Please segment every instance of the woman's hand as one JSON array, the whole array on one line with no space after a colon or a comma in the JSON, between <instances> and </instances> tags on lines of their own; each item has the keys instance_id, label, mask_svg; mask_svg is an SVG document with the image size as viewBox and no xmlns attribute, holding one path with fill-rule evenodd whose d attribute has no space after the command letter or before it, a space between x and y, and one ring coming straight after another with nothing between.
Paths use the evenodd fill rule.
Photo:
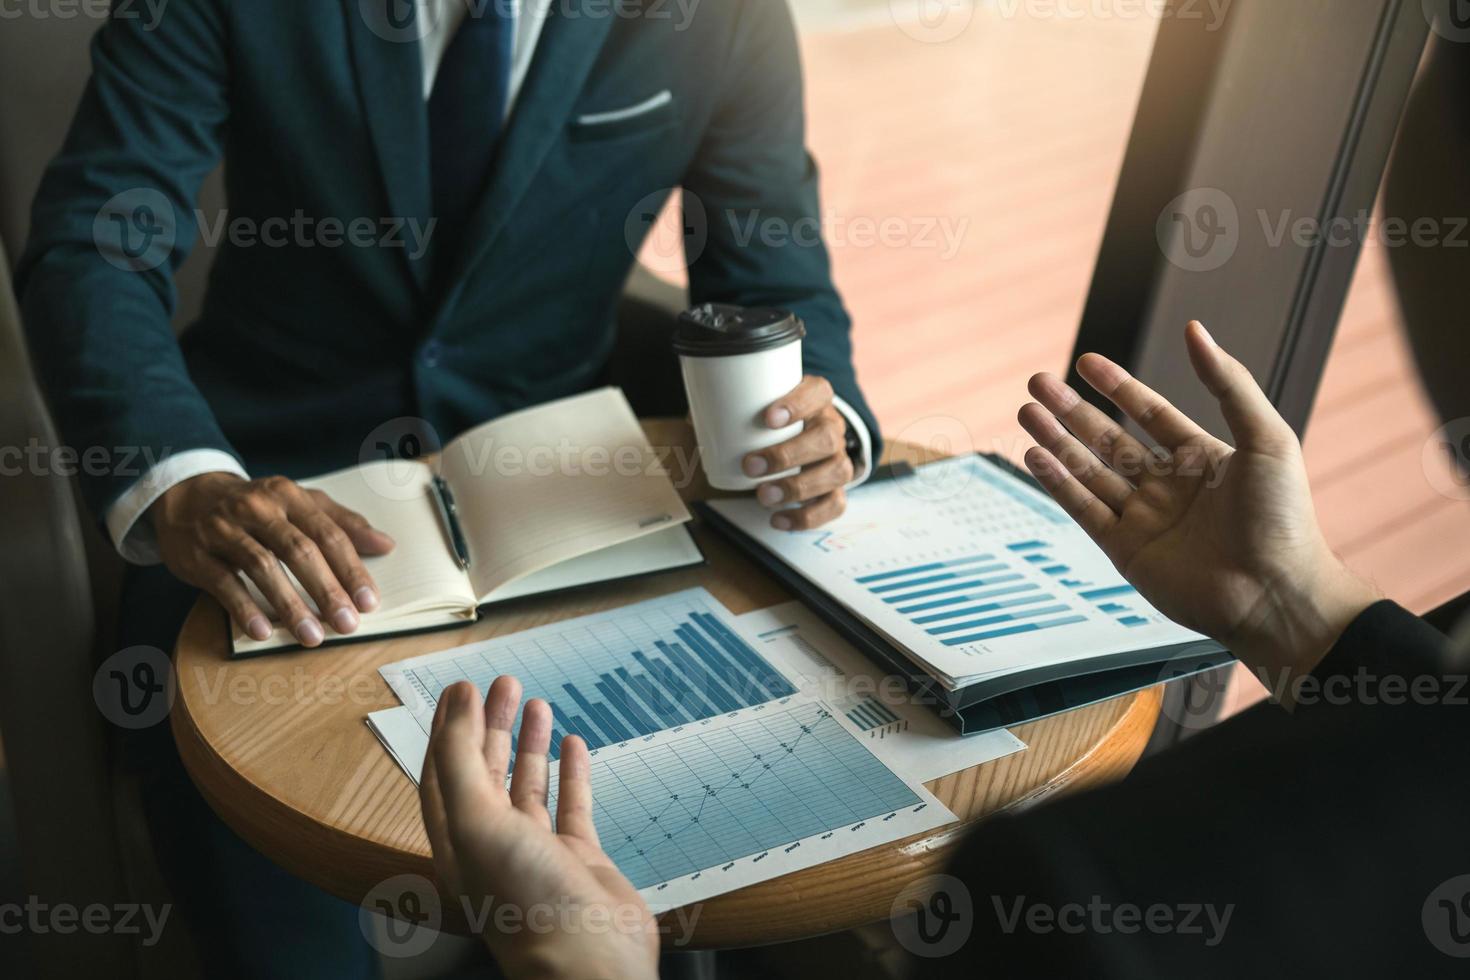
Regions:
<instances>
[{"instance_id":1,"label":"woman's hand","mask_svg":"<svg viewBox=\"0 0 1470 980\"><path fill-rule=\"evenodd\" d=\"M1187 347L1196 374L1220 404L1237 445L1234 449L1211 435L1112 361L1092 353L1078 360L1078 373L1157 442L1162 452L1152 452L1056 378L1045 373L1034 376L1028 388L1037 401L1020 409L1020 423L1040 443L1024 457L1027 467L1147 600L1176 622L1216 638L1253 669L1284 671L1290 676L1311 671L1354 618L1377 598L1373 590L1350 573L1329 549L1317 525L1298 439L1242 364L1218 347L1197 321L1187 327Z\"/></svg>"},{"instance_id":2,"label":"woman's hand","mask_svg":"<svg viewBox=\"0 0 1470 980\"><path fill-rule=\"evenodd\" d=\"M509 977L656 978L659 940L655 923L637 891L602 850L593 824L589 753L582 739L570 735L562 742L555 831L547 808L548 756L553 715L547 702L533 698L525 707L509 791L504 783L511 749L511 729L522 694L519 681L502 675L492 685L482 707L476 687L461 681L443 691L434 720L421 783L421 804L442 889L485 912L483 939ZM497 931L495 908L510 905L518 914L508 920L522 924L514 934Z\"/></svg>"}]
</instances>

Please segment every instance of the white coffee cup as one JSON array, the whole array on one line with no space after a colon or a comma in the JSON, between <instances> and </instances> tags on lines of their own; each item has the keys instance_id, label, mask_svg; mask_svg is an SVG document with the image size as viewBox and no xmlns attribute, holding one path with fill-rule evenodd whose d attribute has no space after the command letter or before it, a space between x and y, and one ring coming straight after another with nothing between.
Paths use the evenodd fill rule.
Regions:
<instances>
[{"instance_id":1,"label":"white coffee cup","mask_svg":"<svg viewBox=\"0 0 1470 980\"><path fill-rule=\"evenodd\" d=\"M780 429L769 429L763 418L771 404L797 387L803 378L801 343L805 330L801 320L787 311L769 308L745 308L721 304L705 304L680 315L673 346L679 358L704 471L712 487L723 490L749 490L766 481L794 474L798 469L753 478L745 474L742 464L748 454L789 440L801 432L804 424L799 421Z\"/></svg>"}]
</instances>

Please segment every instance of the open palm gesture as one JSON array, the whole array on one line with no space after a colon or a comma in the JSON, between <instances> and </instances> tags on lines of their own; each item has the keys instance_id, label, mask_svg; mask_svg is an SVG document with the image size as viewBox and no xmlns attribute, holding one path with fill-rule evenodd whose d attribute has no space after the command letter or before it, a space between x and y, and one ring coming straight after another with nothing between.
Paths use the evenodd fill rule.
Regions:
<instances>
[{"instance_id":1,"label":"open palm gesture","mask_svg":"<svg viewBox=\"0 0 1470 980\"><path fill-rule=\"evenodd\" d=\"M1304 657L1319 659L1355 614L1372 601L1371 592L1344 569L1324 541L1314 513L1299 441L1243 365L1217 346L1201 324L1191 322L1185 338L1195 373L1220 404L1237 446L1233 447L1214 437L1114 362L1092 353L1078 361L1079 374L1137 424L1159 447L1152 451L1054 376L1037 374L1028 388L1037 401L1020 409L1020 422L1039 444L1026 454L1027 467L1145 598L1176 622L1218 639L1253 666L1300 666Z\"/></svg>"},{"instance_id":2,"label":"open palm gesture","mask_svg":"<svg viewBox=\"0 0 1470 980\"><path fill-rule=\"evenodd\" d=\"M583 740L571 735L562 742L555 831L548 809L548 752L553 720L549 704L536 698L526 703L509 790L505 784L511 748L511 731L522 693L517 679L504 675L494 681L482 706L475 686L463 681L445 689L438 706L421 783L422 809L441 886L455 897L465 897L484 923L482 937L509 977L654 977L657 971L658 935L653 919L636 889L602 850L593 822L589 753ZM500 931L500 922L516 923L512 931ZM513 914L501 918L496 911L504 907Z\"/></svg>"}]
</instances>

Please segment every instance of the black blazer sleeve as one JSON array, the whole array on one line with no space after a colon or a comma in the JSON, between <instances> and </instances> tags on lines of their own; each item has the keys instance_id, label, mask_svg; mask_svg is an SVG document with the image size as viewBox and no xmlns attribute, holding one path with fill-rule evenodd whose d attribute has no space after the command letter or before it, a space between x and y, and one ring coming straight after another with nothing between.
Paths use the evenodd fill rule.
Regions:
<instances>
[{"instance_id":1,"label":"black blazer sleeve","mask_svg":"<svg viewBox=\"0 0 1470 980\"><path fill-rule=\"evenodd\" d=\"M864 421L873 440L874 460L881 454L881 432L859 386L853 364L849 316L833 284L829 257L823 238L816 165L805 147L804 91L796 33L787 3L766 2L740 4L723 63L711 68L722 73L721 100L684 179L686 222L701 220L707 224L707 242L689 266L690 296L695 304L709 301L778 306L795 312L807 326L803 355L805 373L823 376Z\"/></svg>"},{"instance_id":2,"label":"black blazer sleeve","mask_svg":"<svg viewBox=\"0 0 1470 980\"><path fill-rule=\"evenodd\" d=\"M1467 961L1446 955L1439 945L1463 935L1470 954L1470 881L1446 903L1434 899L1470 871L1470 839L1463 832L1464 813L1470 808L1469 705L1442 636L1393 603L1379 603L1353 623L1314 675L1325 681L1369 670L1374 678L1431 679L1431 694L1386 711L1382 700L1354 697L1330 710L1285 711L1265 703L1140 764L1124 782L983 823L958 850L943 907L969 910L967 941L939 957L916 956L921 976L1096 977L1458 976Z\"/></svg>"},{"instance_id":3,"label":"black blazer sleeve","mask_svg":"<svg viewBox=\"0 0 1470 980\"><path fill-rule=\"evenodd\" d=\"M1312 673L1319 681L1365 673L1402 676L1440 676L1452 672L1454 668L1446 637L1427 622L1392 601L1383 600L1368 608L1349 625L1332 650Z\"/></svg>"}]
</instances>

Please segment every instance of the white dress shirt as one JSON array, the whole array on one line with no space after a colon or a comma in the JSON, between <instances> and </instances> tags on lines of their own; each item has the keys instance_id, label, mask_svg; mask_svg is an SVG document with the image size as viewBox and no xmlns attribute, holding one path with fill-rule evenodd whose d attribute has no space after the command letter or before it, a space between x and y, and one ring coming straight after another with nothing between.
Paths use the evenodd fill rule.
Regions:
<instances>
[{"instance_id":1,"label":"white dress shirt","mask_svg":"<svg viewBox=\"0 0 1470 980\"><path fill-rule=\"evenodd\" d=\"M109 507L104 519L111 539L124 559L141 566L160 562L156 538L146 512L163 493L180 482L210 472L227 472L248 479L248 474L231 455L215 449L186 450L169 456L150 469ZM455 31L465 18L470 3L500 2L504 0L417 0L419 22L425 31L420 41L423 70L423 97L428 100L439 65ZM552 0L510 0L515 23L506 113L507 117L523 85ZM838 397L833 402L861 440L863 462L849 487L865 481L871 471L871 437L858 414Z\"/></svg>"}]
</instances>

